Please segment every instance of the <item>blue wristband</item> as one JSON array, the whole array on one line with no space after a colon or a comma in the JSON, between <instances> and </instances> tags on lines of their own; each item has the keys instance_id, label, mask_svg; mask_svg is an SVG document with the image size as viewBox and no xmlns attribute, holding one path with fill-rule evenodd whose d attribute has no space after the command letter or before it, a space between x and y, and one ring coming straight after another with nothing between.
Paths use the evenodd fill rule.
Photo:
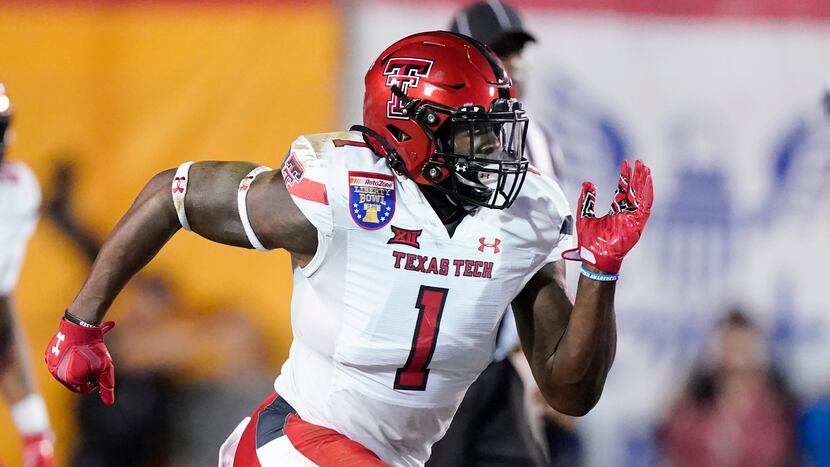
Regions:
<instances>
[{"instance_id":1,"label":"blue wristband","mask_svg":"<svg viewBox=\"0 0 830 467\"><path fill-rule=\"evenodd\" d=\"M619 276L618 274L592 272L583 265L581 267L581 274L586 277L594 281L605 282L613 282L618 280Z\"/></svg>"}]
</instances>

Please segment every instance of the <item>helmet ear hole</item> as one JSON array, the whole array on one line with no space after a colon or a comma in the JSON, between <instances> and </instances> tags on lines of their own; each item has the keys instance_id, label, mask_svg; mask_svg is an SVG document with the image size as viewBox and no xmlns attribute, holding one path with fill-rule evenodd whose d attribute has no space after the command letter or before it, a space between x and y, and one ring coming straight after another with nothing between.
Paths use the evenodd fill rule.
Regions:
<instances>
[{"instance_id":1,"label":"helmet ear hole","mask_svg":"<svg viewBox=\"0 0 830 467\"><path fill-rule=\"evenodd\" d=\"M387 129L398 142L404 142L411 139L410 135L405 132L396 126L391 124L386 126Z\"/></svg>"}]
</instances>

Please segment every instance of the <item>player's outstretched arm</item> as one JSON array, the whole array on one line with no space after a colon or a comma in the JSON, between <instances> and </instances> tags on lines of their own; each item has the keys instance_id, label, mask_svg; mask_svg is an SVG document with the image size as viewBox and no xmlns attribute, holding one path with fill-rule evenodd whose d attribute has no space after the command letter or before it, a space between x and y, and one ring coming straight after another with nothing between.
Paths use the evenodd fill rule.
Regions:
<instances>
[{"instance_id":1,"label":"player's outstretched arm","mask_svg":"<svg viewBox=\"0 0 830 467\"><path fill-rule=\"evenodd\" d=\"M104 243L81 290L70 305L58 331L46 350L46 359L50 372L63 384L74 391L87 393L99 388L104 403L113 403L114 374L111 359L102 338L112 327L111 323L100 324L109 306L130 278L146 265L182 226L173 199L175 169L170 169L157 175L149 181ZM240 217L238 195L241 181L257 166L247 162L204 162L193 164L189 171L183 208L190 228L201 236L220 243L247 248L251 247ZM267 248L284 248L290 251L301 264L313 256L317 246L316 230L291 200L278 171L268 171L259 175L247 191L247 215L259 241Z\"/></svg>"},{"instance_id":2,"label":"player's outstretched arm","mask_svg":"<svg viewBox=\"0 0 830 467\"><path fill-rule=\"evenodd\" d=\"M529 282L512 304L523 348L537 383L547 402L558 411L577 416L585 415L599 400L616 352L616 336L614 297L617 275L623 258L639 239L649 215L653 196L650 170L641 161L637 161L633 173L627 161L623 165L618 188L610 214L599 218L593 217L596 189L592 183L585 181L578 205L577 231L580 246L563 254L563 258L582 261L582 272L573 304L566 291L564 262L558 261L544 266Z\"/></svg>"},{"instance_id":3,"label":"player's outstretched arm","mask_svg":"<svg viewBox=\"0 0 830 467\"><path fill-rule=\"evenodd\" d=\"M87 280L68 310L73 315L87 322L98 324L116 296L130 278L151 260L161 248L181 227L172 198L171 189L175 170L171 169L158 174L149 181L130 208L108 237L94 263ZM191 228L196 233L215 242L241 247L251 248L240 218L237 197L240 181L257 165L245 162L203 162L194 164L190 169L184 209ZM278 170L260 174L250 188L247 201L249 218L261 242L268 248L285 248L299 256L313 256L316 246L316 231L291 200Z\"/></svg>"}]
</instances>

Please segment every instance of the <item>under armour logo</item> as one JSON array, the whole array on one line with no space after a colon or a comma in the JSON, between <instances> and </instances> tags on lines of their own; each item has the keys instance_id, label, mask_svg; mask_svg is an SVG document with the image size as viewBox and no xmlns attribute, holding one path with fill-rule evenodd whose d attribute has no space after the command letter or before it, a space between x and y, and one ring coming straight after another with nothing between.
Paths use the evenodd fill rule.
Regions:
<instances>
[{"instance_id":1,"label":"under armour logo","mask_svg":"<svg viewBox=\"0 0 830 467\"><path fill-rule=\"evenodd\" d=\"M493 248L494 254L498 254L501 250L499 246L501 242L500 238L495 238L495 241L492 243L487 243L484 237L480 237L479 240L480 245L477 249L481 252L485 252L485 248Z\"/></svg>"},{"instance_id":2,"label":"under armour logo","mask_svg":"<svg viewBox=\"0 0 830 467\"><path fill-rule=\"evenodd\" d=\"M249 175L245 177L244 178L240 184L239 189L240 193L248 190L254 179L254 177L250 175Z\"/></svg>"},{"instance_id":3,"label":"under armour logo","mask_svg":"<svg viewBox=\"0 0 830 467\"><path fill-rule=\"evenodd\" d=\"M58 342L54 345L52 346L51 351L54 355L58 356L60 352L59 345L62 344L65 339L65 335L62 334L62 332L58 332L55 337Z\"/></svg>"},{"instance_id":4,"label":"under armour logo","mask_svg":"<svg viewBox=\"0 0 830 467\"><path fill-rule=\"evenodd\" d=\"M186 178L187 177L182 176L178 177L173 178L175 182L175 186L173 189L173 193L184 193L185 189L183 185L181 185L185 182Z\"/></svg>"}]
</instances>

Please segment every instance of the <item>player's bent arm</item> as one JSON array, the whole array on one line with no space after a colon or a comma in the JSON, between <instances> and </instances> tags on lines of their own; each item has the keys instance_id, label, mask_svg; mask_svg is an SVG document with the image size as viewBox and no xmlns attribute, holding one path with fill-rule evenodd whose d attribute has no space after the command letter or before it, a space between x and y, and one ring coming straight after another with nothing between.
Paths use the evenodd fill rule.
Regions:
<instances>
[{"instance_id":1,"label":"player's bent arm","mask_svg":"<svg viewBox=\"0 0 830 467\"><path fill-rule=\"evenodd\" d=\"M88 278L68 310L73 315L89 323L99 324L113 300L129 279L153 258L161 248L181 227L170 191L176 169L171 169L158 174L147 183L130 208L106 240L94 263ZM185 212L192 230L202 236L216 242L241 247L252 248L240 219L237 196L240 182L257 165L245 162L204 162L193 164L189 172L185 204ZM317 245L316 231L291 200L279 173L274 171L261 174L250 187L246 203L249 218L259 240L268 248L284 248L292 252L300 262L313 256Z\"/></svg>"},{"instance_id":2,"label":"player's bent arm","mask_svg":"<svg viewBox=\"0 0 830 467\"><path fill-rule=\"evenodd\" d=\"M531 279L512 304L523 349L531 367L534 378L549 405L558 411L572 416L582 416L592 409L598 402L615 355L616 345L615 315L613 306L615 287L615 282L596 282L580 276L575 302L571 301L566 289L564 261L556 261L545 266Z\"/></svg>"}]
</instances>

